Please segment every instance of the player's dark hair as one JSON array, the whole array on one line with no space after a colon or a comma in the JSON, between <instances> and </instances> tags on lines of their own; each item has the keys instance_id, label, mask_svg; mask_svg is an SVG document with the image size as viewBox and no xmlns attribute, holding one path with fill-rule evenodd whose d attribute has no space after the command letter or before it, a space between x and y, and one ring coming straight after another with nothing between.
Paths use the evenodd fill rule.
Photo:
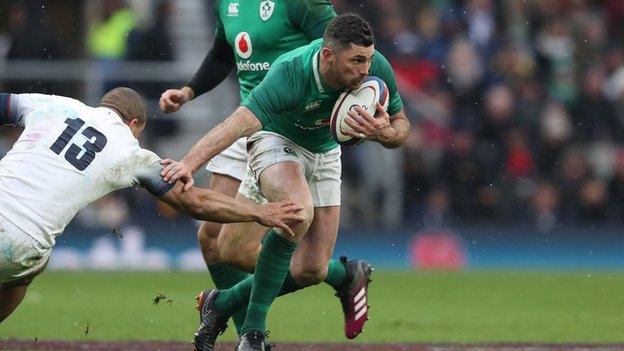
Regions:
<instances>
[{"instance_id":1,"label":"player's dark hair","mask_svg":"<svg viewBox=\"0 0 624 351\"><path fill-rule=\"evenodd\" d=\"M142 124L146 123L147 116L146 107L143 99L140 94L131 88L123 87L117 87L107 92L101 99L99 105L113 109L119 113L124 120L124 121L129 122L134 119L136 119Z\"/></svg>"},{"instance_id":2,"label":"player's dark hair","mask_svg":"<svg viewBox=\"0 0 624 351\"><path fill-rule=\"evenodd\" d=\"M338 16L331 20L324 33L323 40L323 44L333 49L343 49L348 47L352 44L360 46L368 47L374 44L375 40L372 28L370 24L367 21L357 14L347 13Z\"/></svg>"}]
</instances>

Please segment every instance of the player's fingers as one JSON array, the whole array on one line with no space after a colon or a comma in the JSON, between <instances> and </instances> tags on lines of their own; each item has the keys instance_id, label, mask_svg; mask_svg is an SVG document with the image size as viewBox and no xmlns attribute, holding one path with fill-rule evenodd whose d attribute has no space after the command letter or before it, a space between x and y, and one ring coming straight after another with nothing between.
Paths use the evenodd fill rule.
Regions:
<instances>
[{"instance_id":1,"label":"player's fingers","mask_svg":"<svg viewBox=\"0 0 624 351\"><path fill-rule=\"evenodd\" d=\"M168 180L166 180L169 184L173 184L179 180L183 179L182 178L182 176L177 169L173 169L168 175Z\"/></svg>"},{"instance_id":2,"label":"player's fingers","mask_svg":"<svg viewBox=\"0 0 624 351\"><path fill-rule=\"evenodd\" d=\"M348 131L344 131L343 133L355 138L362 139L366 139L367 137L368 136L364 133L356 131L346 130Z\"/></svg>"},{"instance_id":3,"label":"player's fingers","mask_svg":"<svg viewBox=\"0 0 624 351\"><path fill-rule=\"evenodd\" d=\"M163 98L165 99L161 99L159 103L160 106L162 111L166 113L172 112L173 108L173 103L167 98Z\"/></svg>"},{"instance_id":4,"label":"player's fingers","mask_svg":"<svg viewBox=\"0 0 624 351\"><path fill-rule=\"evenodd\" d=\"M365 130L363 126L358 122L350 117L346 117L345 121L349 127L350 126L356 133L360 133L365 132ZM344 130L343 133L348 135L355 136L352 133L354 132L349 130Z\"/></svg>"},{"instance_id":5,"label":"player's fingers","mask_svg":"<svg viewBox=\"0 0 624 351\"><path fill-rule=\"evenodd\" d=\"M349 136L354 137L359 137L361 133L357 131L349 130L345 130L347 131L343 131L343 133Z\"/></svg>"},{"instance_id":6,"label":"player's fingers","mask_svg":"<svg viewBox=\"0 0 624 351\"><path fill-rule=\"evenodd\" d=\"M159 100L159 108L162 110L160 111L166 112L166 109L164 101L162 97Z\"/></svg>"},{"instance_id":7,"label":"player's fingers","mask_svg":"<svg viewBox=\"0 0 624 351\"><path fill-rule=\"evenodd\" d=\"M292 213L286 216L286 219L292 220L297 222L301 222L305 220L305 217L303 216Z\"/></svg>"},{"instance_id":8,"label":"player's fingers","mask_svg":"<svg viewBox=\"0 0 624 351\"><path fill-rule=\"evenodd\" d=\"M281 228L287 232L290 236L295 237L295 234L291 228L287 225L281 221L277 221L277 226Z\"/></svg>"},{"instance_id":9,"label":"player's fingers","mask_svg":"<svg viewBox=\"0 0 624 351\"><path fill-rule=\"evenodd\" d=\"M384 107L378 101L376 104L376 116L377 118L381 117L385 119L389 119L389 115Z\"/></svg>"},{"instance_id":10,"label":"player's fingers","mask_svg":"<svg viewBox=\"0 0 624 351\"><path fill-rule=\"evenodd\" d=\"M364 120L371 119L373 118L367 110L359 106L355 106L355 110Z\"/></svg>"},{"instance_id":11,"label":"player's fingers","mask_svg":"<svg viewBox=\"0 0 624 351\"><path fill-rule=\"evenodd\" d=\"M280 202L280 206L285 210L292 211L297 211L303 209L303 206L293 201L289 200L285 200L285 201Z\"/></svg>"},{"instance_id":12,"label":"player's fingers","mask_svg":"<svg viewBox=\"0 0 624 351\"><path fill-rule=\"evenodd\" d=\"M170 105L172 103L170 95L168 92L162 93L160 101L166 106Z\"/></svg>"},{"instance_id":13,"label":"player's fingers","mask_svg":"<svg viewBox=\"0 0 624 351\"><path fill-rule=\"evenodd\" d=\"M369 118L365 116L370 116L369 114L365 115L356 111L353 111L353 110L348 112L349 115L347 119L351 119L356 122L364 128L368 128L370 129L372 125L375 121L373 118ZM365 110L361 109L360 110L365 112Z\"/></svg>"},{"instance_id":14,"label":"player's fingers","mask_svg":"<svg viewBox=\"0 0 624 351\"><path fill-rule=\"evenodd\" d=\"M161 95L161 97L160 101L162 105L161 109L166 113L173 112L177 111L181 105L177 100L175 93L175 91L167 91Z\"/></svg>"},{"instance_id":15,"label":"player's fingers","mask_svg":"<svg viewBox=\"0 0 624 351\"><path fill-rule=\"evenodd\" d=\"M303 208L303 206L298 205L294 204L296 205L291 205L282 207L282 208L286 213L293 214L302 210Z\"/></svg>"},{"instance_id":16,"label":"player's fingers","mask_svg":"<svg viewBox=\"0 0 624 351\"><path fill-rule=\"evenodd\" d=\"M363 124L368 123L374 122L375 118L368 111L364 109L359 106L355 106L355 110L358 114L355 119L361 123Z\"/></svg>"},{"instance_id":17,"label":"player's fingers","mask_svg":"<svg viewBox=\"0 0 624 351\"><path fill-rule=\"evenodd\" d=\"M174 167L173 163L162 163L162 162L166 162L168 160L162 160L161 159L161 164L166 164L161 171L160 175L163 177L166 177L171 169ZM169 161L171 161L170 159Z\"/></svg>"},{"instance_id":18,"label":"player's fingers","mask_svg":"<svg viewBox=\"0 0 624 351\"><path fill-rule=\"evenodd\" d=\"M180 175L178 174L179 170L176 168L174 164L166 166L171 168L167 169L169 170L166 170L164 175L163 176L163 180L167 181L170 184L172 184L180 178Z\"/></svg>"},{"instance_id":19,"label":"player's fingers","mask_svg":"<svg viewBox=\"0 0 624 351\"><path fill-rule=\"evenodd\" d=\"M185 184L183 188L183 192L187 192L188 191L193 187L194 183L194 179L192 178L190 178Z\"/></svg>"}]
</instances>

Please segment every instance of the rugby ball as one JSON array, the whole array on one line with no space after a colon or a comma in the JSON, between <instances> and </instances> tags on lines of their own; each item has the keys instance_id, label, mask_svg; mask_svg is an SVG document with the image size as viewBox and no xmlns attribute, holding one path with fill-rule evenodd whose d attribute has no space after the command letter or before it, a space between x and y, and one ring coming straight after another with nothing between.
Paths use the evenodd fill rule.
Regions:
<instances>
[{"instance_id":1,"label":"rugby ball","mask_svg":"<svg viewBox=\"0 0 624 351\"><path fill-rule=\"evenodd\" d=\"M362 139L345 134L346 131L352 131L352 129L345 121L348 116L348 112L358 106L360 106L371 113L375 117L377 113L376 103L378 102L386 109L388 105L388 90L384 81L377 77L373 76L367 76L364 80L360 87L354 90L346 90L340 95L333 108L330 121L330 127L333 139L339 144L346 146L351 146L363 141Z\"/></svg>"}]
</instances>

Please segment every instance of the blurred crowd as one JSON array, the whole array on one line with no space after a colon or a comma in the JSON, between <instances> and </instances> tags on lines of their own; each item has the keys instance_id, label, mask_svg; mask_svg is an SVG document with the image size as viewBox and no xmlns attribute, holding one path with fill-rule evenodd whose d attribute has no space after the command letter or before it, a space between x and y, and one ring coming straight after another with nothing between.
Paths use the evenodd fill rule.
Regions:
<instances>
[{"instance_id":1,"label":"blurred crowd","mask_svg":"<svg viewBox=\"0 0 624 351\"><path fill-rule=\"evenodd\" d=\"M361 13L374 22L379 50L389 57L399 80L401 92L414 127L406 147L402 166L404 210L403 217L406 221L427 224L440 224L474 222L530 224L546 232L563 225L589 224L594 225L619 224L624 217L624 50L624 2L620 0L591 1L587 0L525 0L409 1L387 0L369 1L335 0L336 8Z\"/></svg>"},{"instance_id":2,"label":"blurred crowd","mask_svg":"<svg viewBox=\"0 0 624 351\"><path fill-rule=\"evenodd\" d=\"M411 225L445 225L462 223L527 224L547 233L561 226L581 224L600 225L620 224L624 217L624 24L624 0L422 0L332 0L338 13L355 12L370 20L376 31L377 47L393 64L407 113L414 127L403 149L387 151L369 142L344 151L344 224L392 227ZM131 8L119 0L103 1L103 14L78 42L60 40L58 33L71 30L71 22L41 21L42 12L34 8L34 20L27 25L16 23L28 12L17 5L27 2L15 1L8 7L19 13L0 17L0 29L6 35L0 41L0 56L6 59L95 57L106 67L116 60L175 60L175 43L168 40L167 16L173 5L166 1L157 1L151 26L136 27ZM1 88L13 91L39 91L61 93L63 88L36 82L21 87L0 81ZM138 88L149 96L158 96L162 87L149 84ZM42 46L25 45L21 35L49 41ZM0 137L0 155L11 144ZM74 29L81 26L81 19L74 19ZM119 40L111 43L110 35Z\"/></svg>"}]
</instances>

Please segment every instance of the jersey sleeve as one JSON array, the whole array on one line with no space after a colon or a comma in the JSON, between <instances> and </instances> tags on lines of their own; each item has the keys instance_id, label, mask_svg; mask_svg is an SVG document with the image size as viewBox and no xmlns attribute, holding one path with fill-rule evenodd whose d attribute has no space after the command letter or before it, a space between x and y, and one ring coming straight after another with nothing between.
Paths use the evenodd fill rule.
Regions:
<instances>
[{"instance_id":1,"label":"jersey sleeve","mask_svg":"<svg viewBox=\"0 0 624 351\"><path fill-rule=\"evenodd\" d=\"M399 112L403 107L403 103L399 93L394 72L388 60L380 53L376 51L373 58L373 62L370 71L370 75L377 76L385 82L388 88L389 94L389 102L387 110L388 114L391 116Z\"/></svg>"},{"instance_id":2,"label":"jersey sleeve","mask_svg":"<svg viewBox=\"0 0 624 351\"><path fill-rule=\"evenodd\" d=\"M242 105L251 110L260 121L264 127L271 123L275 116L296 106L301 89L302 81L297 85L297 79L294 72L293 62L289 61L284 61L272 66L261 83L252 90L247 98Z\"/></svg>"},{"instance_id":3,"label":"jersey sleeve","mask_svg":"<svg viewBox=\"0 0 624 351\"><path fill-rule=\"evenodd\" d=\"M21 124L22 115L20 115L17 109L18 104L17 102L18 96L13 94L5 93L0 93L0 125L17 125Z\"/></svg>"},{"instance_id":4,"label":"jersey sleeve","mask_svg":"<svg viewBox=\"0 0 624 351\"><path fill-rule=\"evenodd\" d=\"M48 103L56 97L42 94L20 94L0 93L0 125L24 126L25 120L25 116L32 110L42 103Z\"/></svg>"},{"instance_id":5,"label":"jersey sleeve","mask_svg":"<svg viewBox=\"0 0 624 351\"><path fill-rule=\"evenodd\" d=\"M214 4L214 9L215 23L214 32L215 38L219 38L223 40L226 40L226 36L224 26L219 13L220 9L219 10L221 1L215 1Z\"/></svg>"},{"instance_id":6,"label":"jersey sleeve","mask_svg":"<svg viewBox=\"0 0 624 351\"><path fill-rule=\"evenodd\" d=\"M325 29L330 21L337 16L331 1L327 0L285 0L289 20L292 25L302 31L310 41L323 37Z\"/></svg>"},{"instance_id":7,"label":"jersey sleeve","mask_svg":"<svg viewBox=\"0 0 624 351\"><path fill-rule=\"evenodd\" d=\"M226 79L228 75L235 66L235 62L232 49L229 45L226 40L215 33L212 47L207 54L198 70L193 77L187 84L193 91L196 97L197 97L213 89Z\"/></svg>"},{"instance_id":8,"label":"jersey sleeve","mask_svg":"<svg viewBox=\"0 0 624 351\"><path fill-rule=\"evenodd\" d=\"M161 157L150 151L145 149L140 149L136 157L141 160L136 171L133 181L133 185L138 185L144 188L155 196L162 196L174 187L176 184L170 184L164 181L160 173L164 166L160 164Z\"/></svg>"}]
</instances>

